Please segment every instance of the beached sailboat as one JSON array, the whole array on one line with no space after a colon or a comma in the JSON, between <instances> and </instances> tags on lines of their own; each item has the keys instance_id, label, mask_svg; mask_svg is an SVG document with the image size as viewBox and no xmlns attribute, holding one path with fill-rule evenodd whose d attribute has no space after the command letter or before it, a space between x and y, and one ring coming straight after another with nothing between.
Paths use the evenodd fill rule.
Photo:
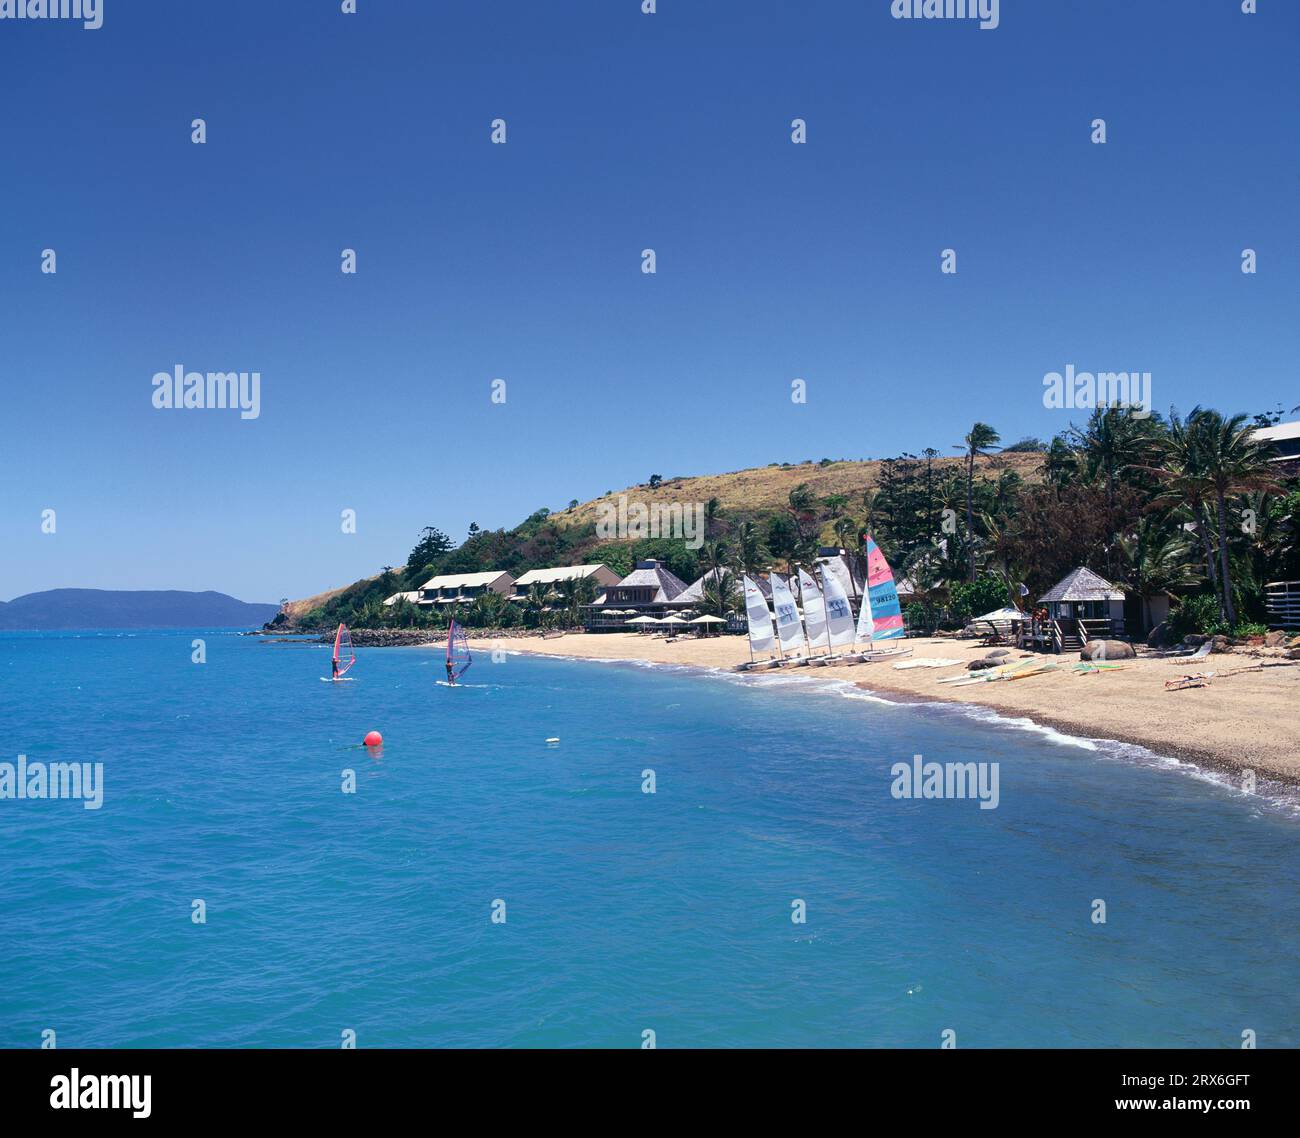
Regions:
<instances>
[{"instance_id":1,"label":"beached sailboat","mask_svg":"<svg viewBox=\"0 0 1300 1138\"><path fill-rule=\"evenodd\" d=\"M876 642L904 638L904 625L893 573L883 553L869 534L866 534L867 585L864 591L856 631L855 646L863 649L860 654L845 657L846 662L869 662L911 655L913 650L910 646L900 645L888 648L875 648Z\"/></svg>"},{"instance_id":2,"label":"beached sailboat","mask_svg":"<svg viewBox=\"0 0 1300 1138\"><path fill-rule=\"evenodd\" d=\"M805 666L808 662L807 655L797 657L794 653L807 652L807 642L800 613L788 583L776 573L772 573L770 579L778 640L784 656L782 666Z\"/></svg>"},{"instance_id":3,"label":"beached sailboat","mask_svg":"<svg viewBox=\"0 0 1300 1138\"><path fill-rule=\"evenodd\" d=\"M844 653L835 653L835 649L850 647L854 644L856 636L855 624L849 599L842 585L833 572L823 568L821 574L826 609L827 629L830 648L832 653L827 662L836 663L846 658Z\"/></svg>"},{"instance_id":4,"label":"beached sailboat","mask_svg":"<svg viewBox=\"0 0 1300 1138\"><path fill-rule=\"evenodd\" d=\"M826 603L816 581L801 567L798 571L798 578L803 607L804 622L810 651L809 664L820 666L829 662L830 645ZM826 655L810 655L813 651L825 650Z\"/></svg>"},{"instance_id":5,"label":"beached sailboat","mask_svg":"<svg viewBox=\"0 0 1300 1138\"><path fill-rule=\"evenodd\" d=\"M756 659L755 653L772 652L776 650L776 640L766 598L756 583L747 575L742 575L743 588L745 600L751 661L738 666L736 670L745 671L777 667L780 661L777 655L765 660Z\"/></svg>"},{"instance_id":6,"label":"beached sailboat","mask_svg":"<svg viewBox=\"0 0 1300 1138\"><path fill-rule=\"evenodd\" d=\"M347 671L355 664L356 658L351 639L350 632L345 623L340 623L336 632L332 654L332 674L330 678L322 677L326 682L337 682L343 679Z\"/></svg>"},{"instance_id":7,"label":"beached sailboat","mask_svg":"<svg viewBox=\"0 0 1300 1138\"><path fill-rule=\"evenodd\" d=\"M446 660L447 684L455 686L472 664L472 656L468 643L468 638L464 628L453 619L450 624L447 643Z\"/></svg>"}]
</instances>

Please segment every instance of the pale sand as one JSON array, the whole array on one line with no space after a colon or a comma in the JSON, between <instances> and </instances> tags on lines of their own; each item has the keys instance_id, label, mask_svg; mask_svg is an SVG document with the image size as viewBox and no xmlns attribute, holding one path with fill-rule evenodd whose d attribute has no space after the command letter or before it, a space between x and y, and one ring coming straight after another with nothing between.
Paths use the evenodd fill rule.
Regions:
<instances>
[{"instance_id":1,"label":"pale sand","mask_svg":"<svg viewBox=\"0 0 1300 1138\"><path fill-rule=\"evenodd\" d=\"M1223 675L1260 662L1279 663L1275 655L1251 656L1240 650L1208 657L1189 666L1147 658L1124 662L1124 670L1080 676L1069 671L1078 655L1037 658L1061 663L1061 671L1018 680L957 687L935 681L963 670L960 666L895 670L890 662L835 667L786 669L779 673L815 679L849 680L866 689L900 700L936 700L978 704L1080 737L1137 743L1155 752L1229 771L1252 769L1260 776L1300 785L1300 666L1269 666L1258 672ZM749 658L746 639L733 635L670 642L635 633L569 634L556 638L525 637L473 641L476 652L500 649L536 654L604 660L618 659L727 669ZM913 657L959 658L964 662L990 652L972 640L917 638L904 642L915 649ZM1163 682L1187 671L1217 672L1209 687L1165 692ZM1013 648L1004 660L1013 661L1024 655Z\"/></svg>"}]
</instances>

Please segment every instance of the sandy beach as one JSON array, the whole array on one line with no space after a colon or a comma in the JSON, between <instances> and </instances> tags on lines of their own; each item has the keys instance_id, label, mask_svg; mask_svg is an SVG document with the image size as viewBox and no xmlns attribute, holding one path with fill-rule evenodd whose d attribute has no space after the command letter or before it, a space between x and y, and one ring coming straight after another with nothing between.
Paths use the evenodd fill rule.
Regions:
<instances>
[{"instance_id":1,"label":"sandy beach","mask_svg":"<svg viewBox=\"0 0 1300 1138\"><path fill-rule=\"evenodd\" d=\"M1258 776L1300 785L1300 666L1266 650L1254 655L1242 650L1212 655L1189 666L1149 657L1124 662L1121 670L1079 675L1070 671L1078 656L1042 657L1061 663L1061 670L1016 681L956 687L935 682L962 671L967 662L990 652L974 640L908 639L914 658L960 659L960 666L896 670L890 662L823 668L792 668L787 675L852 681L864 689L901 701L948 701L984 705L1008 716L1023 717L1072 735L1140 744L1159 754L1186 759L1224 771L1254 770ZM557 638L525 637L474 640L475 651L506 651L577 658L636 661L727 669L749 659L745 638L732 636L667 641L633 633L588 634L570 633ZM1164 682L1189 671L1216 672L1208 687L1166 692ZM1004 659L1012 662L1024 655L1014 649Z\"/></svg>"}]
</instances>

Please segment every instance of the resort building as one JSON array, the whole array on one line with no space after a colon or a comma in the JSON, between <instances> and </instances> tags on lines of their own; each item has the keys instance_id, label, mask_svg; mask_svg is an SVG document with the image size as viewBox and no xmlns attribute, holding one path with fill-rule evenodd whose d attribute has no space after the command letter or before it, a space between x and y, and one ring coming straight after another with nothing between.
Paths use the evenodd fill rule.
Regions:
<instances>
[{"instance_id":1,"label":"resort building","mask_svg":"<svg viewBox=\"0 0 1300 1138\"><path fill-rule=\"evenodd\" d=\"M705 587L712 583L719 574L718 570L711 569L676 595L672 600L669 607L676 609L686 609L703 603ZM725 568L721 572L730 576L734 583L736 591L740 598L739 604L743 609L742 578L732 570Z\"/></svg>"},{"instance_id":2,"label":"resort building","mask_svg":"<svg viewBox=\"0 0 1300 1138\"><path fill-rule=\"evenodd\" d=\"M604 564L574 566L528 570L514 582L514 592L510 599L521 602L528 601L531 589L536 585L548 585L548 592L554 592L554 587L564 582L592 579L598 589L606 589L619 583L619 575Z\"/></svg>"},{"instance_id":3,"label":"resort building","mask_svg":"<svg viewBox=\"0 0 1300 1138\"><path fill-rule=\"evenodd\" d=\"M459 603L470 603L478 596L489 591L508 597L513 591L515 579L510 573L495 571L439 575L429 579L420 588L419 605L451 605Z\"/></svg>"},{"instance_id":4,"label":"resort building","mask_svg":"<svg viewBox=\"0 0 1300 1138\"><path fill-rule=\"evenodd\" d=\"M418 604L421 595L419 591L405 591L392 594L383 601L383 605L391 607L402 601L413 604Z\"/></svg>"},{"instance_id":5,"label":"resort building","mask_svg":"<svg viewBox=\"0 0 1300 1138\"><path fill-rule=\"evenodd\" d=\"M1290 466L1300 470L1300 421L1296 421L1258 429L1253 432L1254 441L1271 443L1276 452L1273 462L1287 464L1289 468L1282 473L1292 473Z\"/></svg>"},{"instance_id":6,"label":"resort building","mask_svg":"<svg viewBox=\"0 0 1300 1138\"><path fill-rule=\"evenodd\" d=\"M590 631L623 630L627 619L640 615L663 617L670 609L672 601L689 587L656 559L637 561L634 571L611 586L593 604L584 606L584 625Z\"/></svg>"}]
</instances>

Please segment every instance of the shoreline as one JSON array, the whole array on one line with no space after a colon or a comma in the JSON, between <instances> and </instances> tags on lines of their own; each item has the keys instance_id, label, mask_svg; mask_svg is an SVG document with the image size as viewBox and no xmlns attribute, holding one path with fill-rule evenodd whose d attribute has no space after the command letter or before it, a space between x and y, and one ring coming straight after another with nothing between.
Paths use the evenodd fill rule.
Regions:
<instances>
[{"instance_id":1,"label":"shoreline","mask_svg":"<svg viewBox=\"0 0 1300 1138\"><path fill-rule=\"evenodd\" d=\"M1045 658L1063 664L1063 670L1014 682L987 683L958 688L936 683L937 678L962 673L965 663L988 653L976 641L945 638L909 638L914 659L943 657L962 661L950 667L895 670L890 662L752 673L756 675L844 681L892 703L983 707L1006 719L1020 719L1078 739L1138 746L1158 757L1174 759L1234 778L1251 769L1258 778L1300 788L1300 724L1294 710L1300 703L1300 666L1252 668L1262 660L1273 661L1266 653L1217 653L1182 670L1177 663L1147 657L1123 661L1123 670L1078 676L1069 670L1076 657ZM563 658L679 666L704 671L729 670L749 657L743 637L716 637L668 642L633 633L570 633L558 638L516 637L470 640L474 651L500 650ZM1218 672L1208 687L1166 692L1162 683L1188 671ZM1011 649L1008 661L1023 655Z\"/></svg>"}]
</instances>

